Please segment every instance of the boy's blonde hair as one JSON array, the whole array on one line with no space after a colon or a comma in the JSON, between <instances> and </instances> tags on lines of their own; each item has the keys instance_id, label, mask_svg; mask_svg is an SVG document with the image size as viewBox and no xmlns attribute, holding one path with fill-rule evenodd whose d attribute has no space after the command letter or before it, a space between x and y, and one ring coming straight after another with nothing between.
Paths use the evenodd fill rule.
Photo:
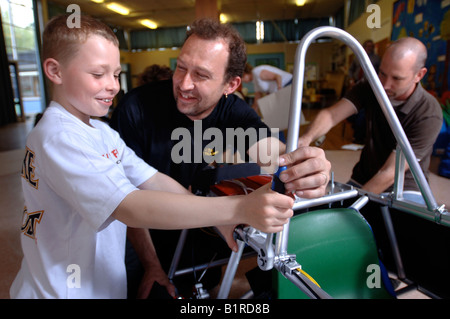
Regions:
<instances>
[{"instance_id":1,"label":"boy's blonde hair","mask_svg":"<svg viewBox=\"0 0 450 319\"><path fill-rule=\"evenodd\" d=\"M71 28L67 24L68 19L74 19L69 15L61 15L53 18L49 21L44 30L43 37L43 49L42 56L44 61L49 58L53 58L61 62L66 61L76 54L80 45L87 41L90 36L95 35L100 36L110 41L119 48L118 39L110 27L92 17L84 15L80 15L79 26Z\"/></svg>"}]
</instances>

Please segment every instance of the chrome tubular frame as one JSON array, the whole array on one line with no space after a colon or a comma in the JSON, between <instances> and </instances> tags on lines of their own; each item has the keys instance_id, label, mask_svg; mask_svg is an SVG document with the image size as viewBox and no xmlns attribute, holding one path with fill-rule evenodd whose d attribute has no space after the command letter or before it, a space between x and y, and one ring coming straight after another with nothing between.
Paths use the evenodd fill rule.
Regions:
<instances>
[{"instance_id":1,"label":"chrome tubular frame","mask_svg":"<svg viewBox=\"0 0 450 319\"><path fill-rule=\"evenodd\" d=\"M297 198L293 206L294 210L302 209L345 200L361 195L359 199L350 207L358 210L366 204L369 199L380 204L385 208L390 207L410 213L446 226L450 226L450 215L443 205L438 207L434 197L395 112L372 65L365 51L356 39L343 30L333 27L319 27L306 34L297 48L295 59L287 137L286 153L296 150L298 143L301 115L301 109L306 52L311 43L322 37L330 37L340 40L350 47L358 59L397 141L396 171L394 189L391 194L375 194L344 184L336 183L332 175L331 180L327 187L327 195L314 199L305 199ZM266 234L251 227L235 228L235 234L239 247L238 252L233 252L228 261L228 266L218 294L219 299L227 298L239 261L243 255L244 244L249 245L257 254L257 260L259 267L263 270L269 270L274 268L311 298L327 299L331 297L301 272L301 267L296 260L296 256L287 253L289 228L289 221L278 234ZM424 204L404 198L403 187L405 160L408 164L420 191ZM192 270L175 271L186 235L186 229L181 236L169 275L170 280L175 276ZM276 235L275 246L271 239ZM211 263L200 268L208 268Z\"/></svg>"},{"instance_id":2,"label":"chrome tubular frame","mask_svg":"<svg viewBox=\"0 0 450 319\"><path fill-rule=\"evenodd\" d=\"M379 195L354 188L350 185L335 183L333 176L328 186L328 194L320 198L314 199L303 199L297 198L293 208L295 210L340 201L360 195L361 197L352 207L359 210L369 199L388 207L392 207L436 222L450 227L450 215L444 206L438 207L430 188L414 154L410 144L367 54L359 42L346 32L334 27L319 27L307 33L298 46L295 58L287 139L286 152L291 152L297 149L301 116L301 108L305 69L305 58L308 47L317 39L323 37L330 37L340 40L350 47L358 59L397 141L396 175L393 193ZM281 232L277 233L274 248L271 240L272 236L255 230L251 226L244 229L236 229L235 233L237 237L255 250L258 254L258 263L261 269L267 270L273 267L305 293L312 298L331 298L328 294L300 274L297 270L301 267L296 261L296 255L289 255L287 251L288 243L289 221ZM405 160L406 160L422 195L425 205L403 199L403 181ZM229 287L227 285L225 290L220 296L226 299ZM231 281L234 274L230 274Z\"/></svg>"},{"instance_id":3,"label":"chrome tubular frame","mask_svg":"<svg viewBox=\"0 0 450 319\"><path fill-rule=\"evenodd\" d=\"M345 31L334 27L319 27L306 34L297 48L295 59L295 66L293 77L291 101L290 109L286 152L292 152L297 148L299 135L302 96L305 67L305 58L308 47L317 39L323 37L335 38L342 41L354 52L362 67L366 77L379 103L397 141L398 145L397 170L395 188L393 196L382 196L361 191L360 193L376 201L380 201L392 207L419 215L450 227L450 216L443 206L438 207L423 172L420 167L405 133L376 73L365 51L358 41ZM403 200L403 171L404 163L401 162L405 158L423 197L427 207ZM287 254L289 222L281 232L277 234L275 256L282 256Z\"/></svg>"}]
</instances>

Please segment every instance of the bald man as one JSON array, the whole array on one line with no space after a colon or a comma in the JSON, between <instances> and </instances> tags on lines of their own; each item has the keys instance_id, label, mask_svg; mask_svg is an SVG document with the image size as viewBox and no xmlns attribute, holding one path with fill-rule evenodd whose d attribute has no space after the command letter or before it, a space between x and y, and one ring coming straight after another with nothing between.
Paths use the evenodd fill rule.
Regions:
<instances>
[{"instance_id":1,"label":"bald man","mask_svg":"<svg viewBox=\"0 0 450 319\"><path fill-rule=\"evenodd\" d=\"M379 69L379 78L391 102L419 163L427 178L428 171L433 145L438 135L442 125L442 110L437 100L422 88L420 82L426 73L425 63L427 56L427 49L419 40L412 38L402 38L391 44L387 49L382 59ZM330 107L319 112L317 116L303 136L299 139L299 145L308 145L321 136L326 134L330 129L348 117L364 109L366 113L366 128L365 146L361 153L359 162L355 165L350 182L356 186L377 194L392 190L395 177L395 152L397 143L395 138L370 86L367 81L354 86L346 96ZM417 186L407 164L405 172L404 190L418 190Z\"/></svg>"}]
</instances>

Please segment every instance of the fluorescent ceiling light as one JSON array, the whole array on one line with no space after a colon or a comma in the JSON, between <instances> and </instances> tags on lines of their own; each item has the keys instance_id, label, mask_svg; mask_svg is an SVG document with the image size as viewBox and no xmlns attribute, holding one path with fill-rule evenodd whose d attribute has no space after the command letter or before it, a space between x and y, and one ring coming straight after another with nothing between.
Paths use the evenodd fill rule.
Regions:
<instances>
[{"instance_id":1,"label":"fluorescent ceiling light","mask_svg":"<svg viewBox=\"0 0 450 319\"><path fill-rule=\"evenodd\" d=\"M219 17L220 22L222 23L226 23L227 21L228 20L226 15L222 13L221 13Z\"/></svg>"},{"instance_id":2,"label":"fluorescent ceiling light","mask_svg":"<svg viewBox=\"0 0 450 319\"><path fill-rule=\"evenodd\" d=\"M256 24L256 38L258 43L262 42L264 39L264 22L262 21L257 21Z\"/></svg>"},{"instance_id":3,"label":"fluorescent ceiling light","mask_svg":"<svg viewBox=\"0 0 450 319\"><path fill-rule=\"evenodd\" d=\"M154 22L148 19L143 19L138 21L140 22L140 23L145 26L151 29L155 29L157 28L157 24Z\"/></svg>"},{"instance_id":4,"label":"fluorescent ceiling light","mask_svg":"<svg viewBox=\"0 0 450 319\"><path fill-rule=\"evenodd\" d=\"M103 0L91 0L93 2L98 3L102 3L105 1Z\"/></svg>"},{"instance_id":5,"label":"fluorescent ceiling light","mask_svg":"<svg viewBox=\"0 0 450 319\"><path fill-rule=\"evenodd\" d=\"M299 6L304 6L306 2L306 0L296 0L296 5Z\"/></svg>"},{"instance_id":6,"label":"fluorescent ceiling light","mask_svg":"<svg viewBox=\"0 0 450 319\"><path fill-rule=\"evenodd\" d=\"M110 3L106 4L106 7L111 10L122 15L128 15L130 11L129 9L117 3L111 2L113 3Z\"/></svg>"}]
</instances>

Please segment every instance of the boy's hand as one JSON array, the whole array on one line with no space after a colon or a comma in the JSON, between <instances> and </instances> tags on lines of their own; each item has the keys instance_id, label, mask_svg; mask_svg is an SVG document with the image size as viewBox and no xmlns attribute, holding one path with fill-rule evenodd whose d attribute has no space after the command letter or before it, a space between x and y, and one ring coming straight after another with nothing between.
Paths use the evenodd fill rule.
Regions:
<instances>
[{"instance_id":1,"label":"boy's hand","mask_svg":"<svg viewBox=\"0 0 450 319\"><path fill-rule=\"evenodd\" d=\"M287 166L287 169L280 174L280 180L285 183L285 188L287 192L295 192L297 196L305 198L312 198L324 196L329 179L331 168L331 163L326 159L324 151L320 148L307 146L301 146L291 153L281 155L279 163L280 166Z\"/></svg>"},{"instance_id":2,"label":"boy's hand","mask_svg":"<svg viewBox=\"0 0 450 319\"><path fill-rule=\"evenodd\" d=\"M242 196L242 203L240 209L241 213L244 214L248 224L261 231L268 233L273 233L281 231L283 229L283 225L286 224L293 215L293 211L294 199L289 196L278 193L270 189L271 185L270 183L261 187L248 195Z\"/></svg>"}]
</instances>

